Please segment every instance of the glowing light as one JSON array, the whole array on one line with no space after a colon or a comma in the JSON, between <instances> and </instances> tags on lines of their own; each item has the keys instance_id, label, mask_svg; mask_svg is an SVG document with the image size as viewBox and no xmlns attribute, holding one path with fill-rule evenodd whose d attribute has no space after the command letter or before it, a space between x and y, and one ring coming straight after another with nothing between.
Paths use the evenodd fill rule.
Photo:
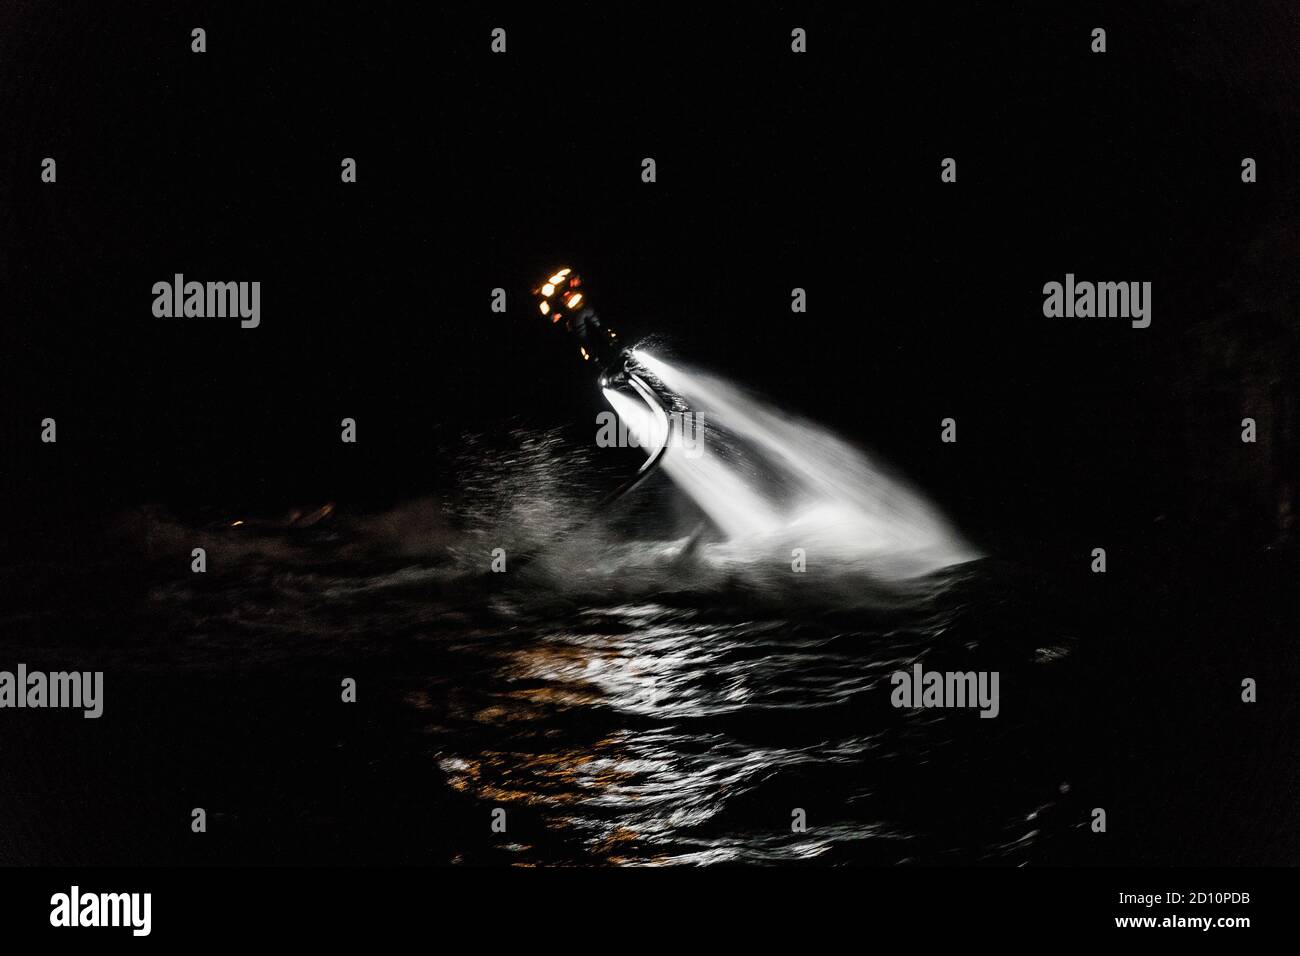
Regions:
<instances>
[{"instance_id":1,"label":"glowing light","mask_svg":"<svg viewBox=\"0 0 1300 956\"><path fill-rule=\"evenodd\" d=\"M245 521L241 520L237 520L232 523L230 527L237 527L243 525Z\"/></svg>"},{"instance_id":2,"label":"glowing light","mask_svg":"<svg viewBox=\"0 0 1300 956\"><path fill-rule=\"evenodd\" d=\"M541 291L544 297L549 297L555 292L555 285L549 282L542 286Z\"/></svg>"},{"instance_id":3,"label":"glowing light","mask_svg":"<svg viewBox=\"0 0 1300 956\"><path fill-rule=\"evenodd\" d=\"M569 308L576 308L581 302L583 297L581 293L574 293L567 299L567 304Z\"/></svg>"},{"instance_id":4,"label":"glowing light","mask_svg":"<svg viewBox=\"0 0 1300 956\"><path fill-rule=\"evenodd\" d=\"M580 352L584 361L589 359L589 356L587 352L584 347L580 346Z\"/></svg>"},{"instance_id":5,"label":"glowing light","mask_svg":"<svg viewBox=\"0 0 1300 956\"><path fill-rule=\"evenodd\" d=\"M548 302L544 301L540 303L540 310L543 315L547 315L550 311L550 307Z\"/></svg>"},{"instance_id":6,"label":"glowing light","mask_svg":"<svg viewBox=\"0 0 1300 956\"><path fill-rule=\"evenodd\" d=\"M572 271L566 267L549 278L548 282L552 284L558 284Z\"/></svg>"}]
</instances>

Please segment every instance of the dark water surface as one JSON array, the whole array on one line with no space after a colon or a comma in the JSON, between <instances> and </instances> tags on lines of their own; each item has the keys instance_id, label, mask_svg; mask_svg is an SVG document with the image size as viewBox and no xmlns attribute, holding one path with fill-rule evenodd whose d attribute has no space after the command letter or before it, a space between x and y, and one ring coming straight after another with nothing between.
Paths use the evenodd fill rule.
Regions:
<instances>
[{"instance_id":1,"label":"dark water surface","mask_svg":"<svg viewBox=\"0 0 1300 956\"><path fill-rule=\"evenodd\" d=\"M901 585L881 587L849 568L792 574L785 551L739 561L717 549L605 527L578 533L583 514L572 502L538 512L555 489L517 488L495 512L453 516L431 500L363 514L343 508L328 521L298 532L138 510L124 518L114 547L84 561L6 566L1 666L105 671L104 717L92 721L66 711L7 710L0 739L0 862L56 864L160 862L622 864L1040 864L1108 862L1293 862L1297 859L1294 726L1295 642L1272 594L1295 575L1292 558L1253 569L1238 601L1195 603L1194 586L1138 602L1106 596L1091 574L1068 576L985 556ZM971 710L893 708L889 675L919 661L928 670L999 671L1000 714L988 720ZM1255 710L1240 704L1235 673L1247 665L1264 690ZM487 571L495 541L511 546L509 574ZM189 572L189 548L208 548L208 573ZM1088 829L1094 807L1108 810L1108 833ZM192 808L207 810L207 833L190 832ZM341 681L357 680L357 703L341 702ZM506 832L492 831L494 809L505 809ZM806 833L791 829L797 810L807 818Z\"/></svg>"},{"instance_id":2,"label":"dark water surface","mask_svg":"<svg viewBox=\"0 0 1300 956\"><path fill-rule=\"evenodd\" d=\"M49 608L8 622L29 639L9 642L7 658L52 670L72 666L106 671L105 717L89 722L62 712L13 711L6 717L5 862L116 862L158 860L589 863L836 862L1029 862L1058 859L1081 813L1073 787L1071 690L1076 636L1024 572L986 559L940 572L888 606L821 606L817 583L796 594L672 562L673 588L645 587L644 564L577 587L532 563L513 576L469 572L445 560L348 552L332 531L305 538L239 536L211 537L208 574L151 578L145 602L106 594L100 612ZM888 676L918 661L930 669L998 669L1002 712L992 721L970 711L894 709ZM75 655L52 650L48 635L77 635ZM190 809L208 810L208 834L189 833ZM358 703L339 701L344 676L358 680ZM506 834L492 833L492 809L506 809ZM655 545L632 542L629 548L653 564ZM807 815L807 833L791 831L796 809Z\"/></svg>"}]
</instances>

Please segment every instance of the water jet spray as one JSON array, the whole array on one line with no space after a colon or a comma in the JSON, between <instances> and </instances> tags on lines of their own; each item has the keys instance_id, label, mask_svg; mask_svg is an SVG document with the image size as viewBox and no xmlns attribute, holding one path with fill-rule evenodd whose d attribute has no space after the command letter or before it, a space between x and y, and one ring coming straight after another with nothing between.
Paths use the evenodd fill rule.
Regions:
<instances>
[{"instance_id":1,"label":"water jet spray","mask_svg":"<svg viewBox=\"0 0 1300 956\"><path fill-rule=\"evenodd\" d=\"M865 454L818 424L796 417L716 377L667 362L641 348L626 348L595 314L578 275L566 268L553 274L535 290L540 314L575 337L583 361L593 364L605 399L648 456L638 473L606 498L606 503L631 491L655 470L663 470L721 533L713 557L726 562L765 561L798 548L819 560L882 580L905 580L978 557L918 491ZM702 448L689 455L675 438L683 410L707 425ZM690 539L693 547L702 530L698 527Z\"/></svg>"}]
</instances>

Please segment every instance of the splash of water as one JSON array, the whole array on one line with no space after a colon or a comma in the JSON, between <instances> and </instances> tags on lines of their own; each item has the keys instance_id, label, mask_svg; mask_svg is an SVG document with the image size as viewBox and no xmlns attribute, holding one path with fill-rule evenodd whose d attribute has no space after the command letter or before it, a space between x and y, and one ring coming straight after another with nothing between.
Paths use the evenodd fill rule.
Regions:
<instances>
[{"instance_id":1,"label":"splash of water","mask_svg":"<svg viewBox=\"0 0 1300 956\"><path fill-rule=\"evenodd\" d=\"M665 453L662 468L725 534L727 540L712 547L715 561L741 562L772 553L775 547L804 548L809 562L826 561L858 567L876 577L901 580L918 576L979 557L920 492L826 429L810 421L792 416L716 377L669 363L640 350L633 356L708 426L702 454L691 454L674 442ZM606 389L606 397L640 442L652 446L662 427L650 410L627 395Z\"/></svg>"}]
</instances>

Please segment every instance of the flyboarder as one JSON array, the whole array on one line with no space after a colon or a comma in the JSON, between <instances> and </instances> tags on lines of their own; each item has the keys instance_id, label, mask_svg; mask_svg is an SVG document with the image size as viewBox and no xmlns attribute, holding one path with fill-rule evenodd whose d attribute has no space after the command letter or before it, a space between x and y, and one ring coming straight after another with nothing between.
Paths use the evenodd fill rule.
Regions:
<instances>
[{"instance_id":1,"label":"flyboarder","mask_svg":"<svg viewBox=\"0 0 1300 956\"><path fill-rule=\"evenodd\" d=\"M561 326L575 338L582 359L593 364L604 379L615 382L622 378L627 361L626 351L620 345L617 335L603 324L587 299L587 293L580 276L567 266L554 273L532 291L537 298L539 312L553 324Z\"/></svg>"}]
</instances>

